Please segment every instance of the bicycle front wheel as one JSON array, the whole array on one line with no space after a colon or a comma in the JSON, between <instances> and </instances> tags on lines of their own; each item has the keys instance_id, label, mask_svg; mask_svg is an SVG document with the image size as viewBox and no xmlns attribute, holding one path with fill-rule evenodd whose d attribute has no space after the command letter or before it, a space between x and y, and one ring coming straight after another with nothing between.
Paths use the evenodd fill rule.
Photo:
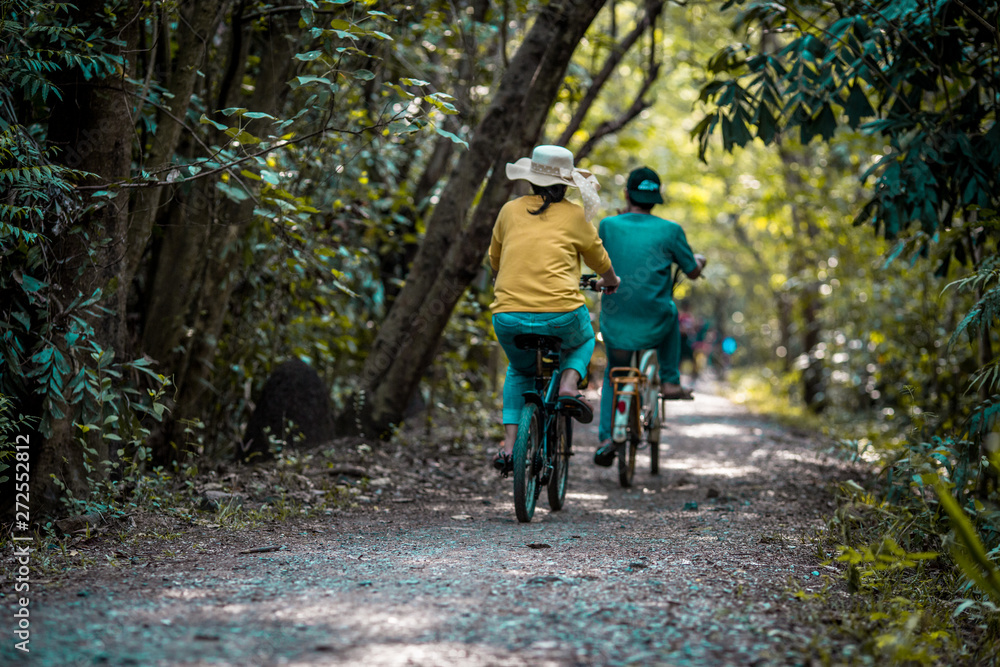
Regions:
<instances>
[{"instance_id":1,"label":"bicycle front wheel","mask_svg":"<svg viewBox=\"0 0 1000 667\"><path fill-rule=\"evenodd\" d=\"M637 401L632 401L629 412L629 426L627 439L618 446L618 464L620 487L627 488L631 486L635 468L636 454L640 438L641 428Z\"/></svg>"},{"instance_id":2,"label":"bicycle front wheel","mask_svg":"<svg viewBox=\"0 0 1000 667\"><path fill-rule=\"evenodd\" d=\"M518 433L513 450L514 506L517 518L519 522L530 522L535 509L538 492L537 483L541 434L540 416L537 405L528 402L523 409L518 427Z\"/></svg>"},{"instance_id":3,"label":"bicycle front wheel","mask_svg":"<svg viewBox=\"0 0 1000 667\"><path fill-rule=\"evenodd\" d=\"M660 405L658 397L653 397L647 417L647 422L644 429L649 449L651 475L659 475L659 456L660 434L662 424L660 410Z\"/></svg>"},{"instance_id":4,"label":"bicycle front wheel","mask_svg":"<svg viewBox=\"0 0 1000 667\"><path fill-rule=\"evenodd\" d=\"M554 436L552 445L552 463L553 469L547 489L550 509L554 511L560 510L564 505L568 476L569 456L572 434L571 417L559 415L555 420L554 427Z\"/></svg>"}]
</instances>

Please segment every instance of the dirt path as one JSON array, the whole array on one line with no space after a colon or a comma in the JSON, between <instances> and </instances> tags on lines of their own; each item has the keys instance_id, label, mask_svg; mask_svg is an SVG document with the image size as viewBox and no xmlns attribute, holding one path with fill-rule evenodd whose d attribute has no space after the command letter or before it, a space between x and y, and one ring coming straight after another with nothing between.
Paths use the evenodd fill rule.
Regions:
<instances>
[{"instance_id":1,"label":"dirt path","mask_svg":"<svg viewBox=\"0 0 1000 667\"><path fill-rule=\"evenodd\" d=\"M327 516L239 531L187 526L170 541L139 542L130 553L104 554L111 546L94 546L96 565L40 587L32 606L32 663L50 665L588 665L592 664L737 665L803 664L795 649L811 636L788 586L817 591L832 572L821 565L809 539L833 509L827 482L846 476L842 465L815 453L818 445L750 417L722 398L699 393L696 402L671 404L661 476L649 476L648 459L640 456L634 489L620 489L616 471L592 465L596 428L578 428L566 509L550 514L543 492L532 524L516 523L509 480L499 480L482 461L466 461L465 473L447 458L416 460L406 471L423 484L403 497L389 477L380 481L371 502ZM0 663L20 658L8 637L0 649ZM270 545L282 547L277 551L240 554L247 549Z\"/></svg>"}]
</instances>

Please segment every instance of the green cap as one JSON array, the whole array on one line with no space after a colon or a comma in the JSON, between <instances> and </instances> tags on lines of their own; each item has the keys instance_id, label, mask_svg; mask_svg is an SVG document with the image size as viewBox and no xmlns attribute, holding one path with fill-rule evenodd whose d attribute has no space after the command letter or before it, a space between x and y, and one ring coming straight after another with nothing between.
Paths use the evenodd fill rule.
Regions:
<instances>
[{"instance_id":1,"label":"green cap","mask_svg":"<svg viewBox=\"0 0 1000 667\"><path fill-rule=\"evenodd\" d=\"M632 171L629 175L627 183L627 192L631 200L638 204L644 205L663 204L663 199L660 192L661 182L656 172L647 167L642 167Z\"/></svg>"}]
</instances>

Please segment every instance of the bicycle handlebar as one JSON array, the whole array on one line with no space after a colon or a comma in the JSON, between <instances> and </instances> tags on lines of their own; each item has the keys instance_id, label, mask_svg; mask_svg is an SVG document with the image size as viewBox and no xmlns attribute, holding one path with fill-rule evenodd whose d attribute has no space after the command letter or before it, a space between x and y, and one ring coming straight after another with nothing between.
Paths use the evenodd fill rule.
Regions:
<instances>
[{"instance_id":1,"label":"bicycle handlebar","mask_svg":"<svg viewBox=\"0 0 1000 667\"><path fill-rule=\"evenodd\" d=\"M597 274L582 274L580 278L580 290L588 290L598 292L603 292L603 288L597 288L597 282L598 278Z\"/></svg>"},{"instance_id":2,"label":"bicycle handlebar","mask_svg":"<svg viewBox=\"0 0 1000 667\"><path fill-rule=\"evenodd\" d=\"M582 274L580 278L580 289L598 292L603 292L605 288L597 288L598 275L593 273L589 274ZM683 281L685 276L679 265L672 266L672 275L671 296L679 283Z\"/></svg>"}]
</instances>

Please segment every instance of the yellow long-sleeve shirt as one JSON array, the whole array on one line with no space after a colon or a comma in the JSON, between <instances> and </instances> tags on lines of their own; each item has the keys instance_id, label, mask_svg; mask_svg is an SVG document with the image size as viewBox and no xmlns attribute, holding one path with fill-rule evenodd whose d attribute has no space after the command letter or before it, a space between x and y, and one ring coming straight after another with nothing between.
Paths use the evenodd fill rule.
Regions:
<instances>
[{"instance_id":1,"label":"yellow long-sleeve shirt","mask_svg":"<svg viewBox=\"0 0 1000 667\"><path fill-rule=\"evenodd\" d=\"M552 204L541 216L528 213L543 206L541 196L530 195L513 200L503 206L495 223L489 253L492 269L497 276L494 289L495 300L491 305L492 312L569 312L584 304L585 300L579 289L580 257L595 272L602 275L612 267L611 261L595 228L585 219L583 208L565 200Z\"/></svg>"}]
</instances>

